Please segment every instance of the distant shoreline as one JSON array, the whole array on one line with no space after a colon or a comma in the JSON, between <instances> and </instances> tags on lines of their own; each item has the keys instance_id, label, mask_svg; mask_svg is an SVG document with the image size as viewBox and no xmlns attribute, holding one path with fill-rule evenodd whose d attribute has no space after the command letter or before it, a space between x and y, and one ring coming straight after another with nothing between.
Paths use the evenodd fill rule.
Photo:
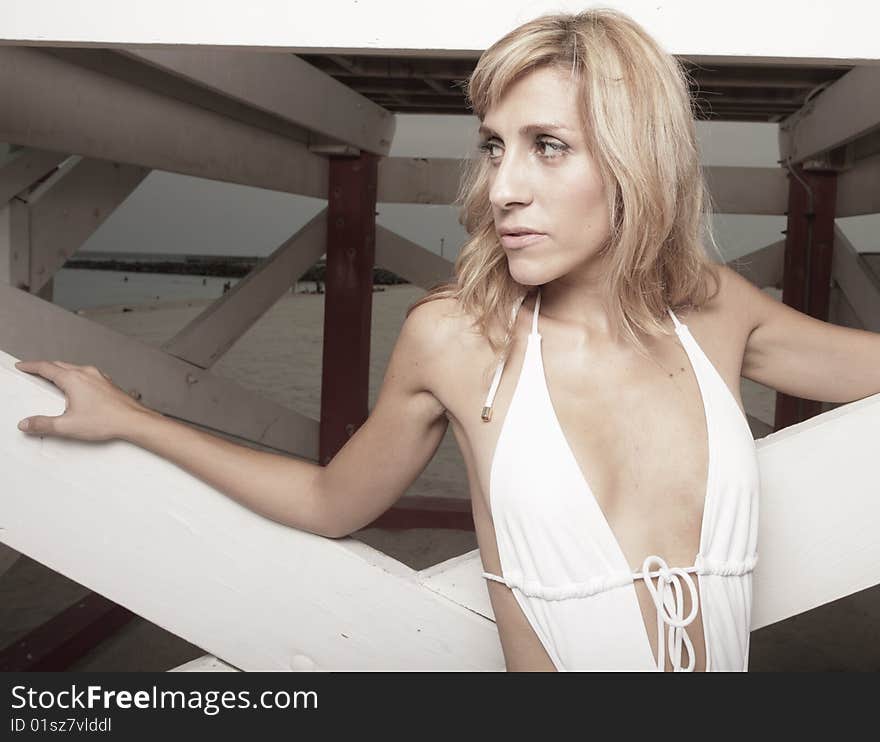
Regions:
<instances>
[{"instance_id":1,"label":"distant shoreline","mask_svg":"<svg viewBox=\"0 0 880 742\"><path fill-rule=\"evenodd\" d=\"M255 257L235 257L237 258L206 259L195 261L126 261L110 259L97 259L74 258L67 260L63 267L74 270L81 269L109 271L127 273L148 273L205 276L228 278L243 278L263 259ZM406 284L410 282L385 269L374 266L372 283L382 285ZM325 283L326 264L322 259L299 277L297 281Z\"/></svg>"},{"instance_id":2,"label":"distant shoreline","mask_svg":"<svg viewBox=\"0 0 880 742\"><path fill-rule=\"evenodd\" d=\"M259 260L255 258L233 262L225 260L198 262L161 261L152 262L107 260L69 259L64 265L64 269L84 269L136 273L142 272L147 273L170 274L241 278L249 273Z\"/></svg>"}]
</instances>

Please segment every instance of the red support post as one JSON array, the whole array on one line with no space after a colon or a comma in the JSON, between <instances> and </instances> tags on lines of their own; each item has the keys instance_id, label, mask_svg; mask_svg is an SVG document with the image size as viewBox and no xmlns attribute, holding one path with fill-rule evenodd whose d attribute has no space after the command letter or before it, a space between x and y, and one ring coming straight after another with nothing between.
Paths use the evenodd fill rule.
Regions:
<instances>
[{"instance_id":1,"label":"red support post","mask_svg":"<svg viewBox=\"0 0 880 742\"><path fill-rule=\"evenodd\" d=\"M375 239L375 224L378 156L363 153L358 157L330 157L325 293L325 308L319 453L320 464L326 466L368 417L369 368ZM406 496L367 526L394 529L417 528L445 528L474 531L470 500Z\"/></svg>"},{"instance_id":2,"label":"red support post","mask_svg":"<svg viewBox=\"0 0 880 742\"><path fill-rule=\"evenodd\" d=\"M837 172L825 170L805 170L797 164L789 174L789 192L783 280L783 303L825 322L828 318L835 216ZM775 414L775 431L815 416L822 411L822 402L802 399L778 391Z\"/></svg>"},{"instance_id":3,"label":"red support post","mask_svg":"<svg viewBox=\"0 0 880 742\"><path fill-rule=\"evenodd\" d=\"M375 246L375 226L378 156L363 152L359 157L330 157L327 226L327 237L319 458L321 465L326 465L367 418L373 277Z\"/></svg>"}]
</instances>

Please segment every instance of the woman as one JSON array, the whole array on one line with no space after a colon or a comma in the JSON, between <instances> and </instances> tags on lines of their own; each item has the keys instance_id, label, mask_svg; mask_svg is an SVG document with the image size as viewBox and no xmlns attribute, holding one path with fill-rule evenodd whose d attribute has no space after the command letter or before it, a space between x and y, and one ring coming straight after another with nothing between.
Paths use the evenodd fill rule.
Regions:
<instances>
[{"instance_id":1,"label":"woman","mask_svg":"<svg viewBox=\"0 0 880 742\"><path fill-rule=\"evenodd\" d=\"M433 291L411 308L394 348L378 399L368 419L326 467L242 447L165 418L131 399L96 368L42 360L16 364L59 385L69 404L62 417L31 417L28 432L92 440L123 438L168 458L231 497L281 523L330 537L342 537L370 523L397 500L431 460L450 422L467 466L478 543L508 669L747 670L753 570L757 559L758 473L754 446L739 396L739 375L799 397L845 403L880 391L880 340L875 334L824 324L773 300L706 255L700 237L707 206L686 79L678 65L634 21L612 10L543 16L516 28L484 52L468 84L468 96L481 123L481 154L462 183L463 218L470 235L455 264L456 282Z\"/></svg>"}]
</instances>

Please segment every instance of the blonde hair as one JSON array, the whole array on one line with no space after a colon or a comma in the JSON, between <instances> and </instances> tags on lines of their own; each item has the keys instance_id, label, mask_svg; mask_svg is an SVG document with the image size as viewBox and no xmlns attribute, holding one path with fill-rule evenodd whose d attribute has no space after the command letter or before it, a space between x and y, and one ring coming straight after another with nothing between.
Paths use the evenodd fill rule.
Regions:
<instances>
[{"instance_id":1,"label":"blonde hair","mask_svg":"<svg viewBox=\"0 0 880 742\"><path fill-rule=\"evenodd\" d=\"M637 331L653 335L665 333L666 308L699 307L718 292L719 280L716 266L703 249L701 233L704 229L717 250L710 224L711 199L703 178L686 71L631 18L613 9L597 8L575 13L546 14L519 26L490 46L482 55L464 87L470 107L481 121L512 83L536 68L553 67L569 71L577 83L584 134L607 191L611 231L600 252L607 264L611 323L644 354L644 345ZM459 218L469 235L454 264L454 280L434 287L408 309L407 314L426 301L455 296L462 311L471 317L496 354L508 352L512 336L512 309L529 290L510 277L506 256L495 231L489 196L489 165L486 158L468 159L457 198ZM709 278L715 282L715 293L709 294Z\"/></svg>"}]
</instances>

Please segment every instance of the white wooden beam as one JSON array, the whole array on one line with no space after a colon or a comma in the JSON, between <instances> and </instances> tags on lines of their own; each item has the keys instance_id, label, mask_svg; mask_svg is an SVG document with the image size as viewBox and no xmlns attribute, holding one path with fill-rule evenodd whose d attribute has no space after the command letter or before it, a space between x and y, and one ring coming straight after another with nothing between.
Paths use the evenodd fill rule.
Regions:
<instances>
[{"instance_id":1,"label":"white wooden beam","mask_svg":"<svg viewBox=\"0 0 880 742\"><path fill-rule=\"evenodd\" d=\"M277 134L62 60L46 52L20 47L0 47L0 100L6 101L0 110L0 140L33 147L71 152L90 157L320 198L327 197L327 159L312 153L302 144Z\"/></svg>"},{"instance_id":2,"label":"white wooden beam","mask_svg":"<svg viewBox=\"0 0 880 742\"><path fill-rule=\"evenodd\" d=\"M65 406L61 392L14 369L12 357L0 351L0 467L4 473L4 486L0 490L0 541L192 643L237 669L270 671L325 670L504 670L503 653L494 623L423 585L420 573L352 538L330 539L279 524L243 506L161 457L121 440L95 443L26 435L16 429L15 421L40 409L58 415Z\"/></svg>"},{"instance_id":3,"label":"white wooden beam","mask_svg":"<svg viewBox=\"0 0 880 742\"><path fill-rule=\"evenodd\" d=\"M35 149L23 149L11 155L0 169L0 204L4 204L12 198L44 177L70 156L62 153Z\"/></svg>"},{"instance_id":4,"label":"white wooden beam","mask_svg":"<svg viewBox=\"0 0 880 742\"><path fill-rule=\"evenodd\" d=\"M467 160L456 158L425 158L389 157L379 160L378 166L377 203L390 203L449 204L454 202Z\"/></svg>"},{"instance_id":5,"label":"white wooden beam","mask_svg":"<svg viewBox=\"0 0 880 742\"><path fill-rule=\"evenodd\" d=\"M26 203L16 197L0 207L0 285L6 285L27 290L29 283L29 246L30 242L29 231L29 211Z\"/></svg>"},{"instance_id":6,"label":"white wooden beam","mask_svg":"<svg viewBox=\"0 0 880 742\"><path fill-rule=\"evenodd\" d=\"M857 66L848 72L780 124L779 139L781 159L796 164L824 154L837 147L847 144L880 128L880 66Z\"/></svg>"},{"instance_id":7,"label":"white wooden beam","mask_svg":"<svg viewBox=\"0 0 880 742\"><path fill-rule=\"evenodd\" d=\"M37 293L125 199L136 189L150 171L140 166L77 157L72 166L61 168L25 200L29 214L29 285L31 293Z\"/></svg>"},{"instance_id":8,"label":"white wooden beam","mask_svg":"<svg viewBox=\"0 0 880 742\"><path fill-rule=\"evenodd\" d=\"M326 250L326 208L295 234L281 245L267 258L261 261L242 279L226 293L211 304L199 315L161 347L165 352L201 368L209 368L284 294L290 290L300 276L317 261Z\"/></svg>"},{"instance_id":9,"label":"white wooden beam","mask_svg":"<svg viewBox=\"0 0 880 742\"><path fill-rule=\"evenodd\" d=\"M788 197L788 183L786 171L780 168L720 166L703 166L703 173L715 205L715 213L765 215L783 215L787 211Z\"/></svg>"},{"instance_id":10,"label":"white wooden beam","mask_svg":"<svg viewBox=\"0 0 880 742\"><path fill-rule=\"evenodd\" d=\"M517 25L544 12L555 10L581 11L585 5L579 0L564 0L554 3L496 0L476 4L468 0L451 0L424 8L408 22L411 5L398 1L328 0L305 7L282 0L252 0L245 14L235 0L155 0L130 12L113 0L91 0L88 14L65 0L33 0L17 4L5 13L0 40L10 43L115 47L180 46L234 47L272 51L375 54L387 51L412 55L474 56ZM880 59L875 32L879 18L876 4L857 0L807 4L793 0L741 0L737 3L707 3L702 0L680 0L674 3L648 3L641 0L616 0L612 5L630 15L673 54L719 58L745 58L750 61L862 63Z\"/></svg>"},{"instance_id":11,"label":"white wooden beam","mask_svg":"<svg viewBox=\"0 0 880 742\"><path fill-rule=\"evenodd\" d=\"M783 239L747 254L726 262L728 266L753 283L757 288L762 288L779 285L782 281L784 269L784 262L785 240Z\"/></svg>"},{"instance_id":12,"label":"white wooden beam","mask_svg":"<svg viewBox=\"0 0 880 742\"><path fill-rule=\"evenodd\" d=\"M260 109L319 134L380 155L387 155L392 141L396 122L394 114L314 66L292 54L269 54L237 50L177 49L173 50L149 49L125 52L129 57L200 85L246 105Z\"/></svg>"},{"instance_id":13,"label":"white wooden beam","mask_svg":"<svg viewBox=\"0 0 880 742\"><path fill-rule=\"evenodd\" d=\"M864 260L854 248L839 227L835 226L832 256L832 277L843 293L864 328L873 332L880 332L880 283Z\"/></svg>"},{"instance_id":14,"label":"white wooden beam","mask_svg":"<svg viewBox=\"0 0 880 742\"><path fill-rule=\"evenodd\" d=\"M463 158L423 158L389 157L379 161L378 173L377 202L384 203L450 204L455 201L466 162ZM704 166L703 171L716 208L716 213L738 214L783 215L787 209L788 185L786 170L779 168L716 166Z\"/></svg>"},{"instance_id":15,"label":"white wooden beam","mask_svg":"<svg viewBox=\"0 0 880 742\"><path fill-rule=\"evenodd\" d=\"M81 365L95 365L112 377L115 384L150 407L165 414L203 427L316 461L318 456L318 421L271 401L232 382L173 357L160 350L56 306L18 289L0 285L0 349L18 359L33 360L62 360ZM39 380L39 384L53 386L50 382Z\"/></svg>"},{"instance_id":16,"label":"white wooden beam","mask_svg":"<svg viewBox=\"0 0 880 742\"><path fill-rule=\"evenodd\" d=\"M454 266L452 262L421 246L377 224L376 231L375 264L392 272L418 286L427 290L438 282L450 280L454 277Z\"/></svg>"},{"instance_id":17,"label":"white wooden beam","mask_svg":"<svg viewBox=\"0 0 880 742\"><path fill-rule=\"evenodd\" d=\"M856 161L852 168L838 175L835 217L844 217L880 213L880 153Z\"/></svg>"}]
</instances>

